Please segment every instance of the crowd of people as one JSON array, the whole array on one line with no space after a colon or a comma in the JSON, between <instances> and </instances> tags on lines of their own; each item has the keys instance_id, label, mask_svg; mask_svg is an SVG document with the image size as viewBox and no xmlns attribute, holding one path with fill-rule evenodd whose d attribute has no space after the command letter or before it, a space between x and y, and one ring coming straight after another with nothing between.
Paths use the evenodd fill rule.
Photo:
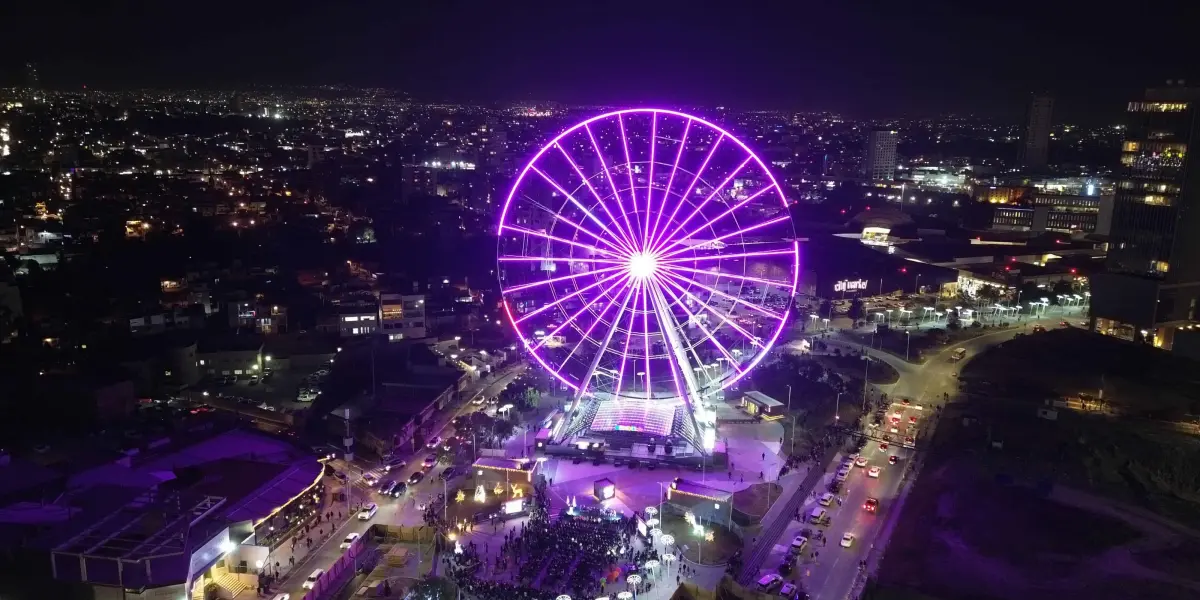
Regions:
<instances>
[{"instance_id":1,"label":"crowd of people","mask_svg":"<svg viewBox=\"0 0 1200 600\"><path fill-rule=\"evenodd\" d=\"M539 600L552 598L566 592L574 597L594 597L602 595L604 581L622 564L642 564L651 557L647 552L635 552L628 540L636 529L635 520L593 509L572 514L565 513L555 520L539 515L509 532L495 555L482 558L474 542L459 547L446 555L447 573L463 590L479 600ZM478 576L485 560L490 561L494 576L487 579Z\"/></svg>"}]
</instances>

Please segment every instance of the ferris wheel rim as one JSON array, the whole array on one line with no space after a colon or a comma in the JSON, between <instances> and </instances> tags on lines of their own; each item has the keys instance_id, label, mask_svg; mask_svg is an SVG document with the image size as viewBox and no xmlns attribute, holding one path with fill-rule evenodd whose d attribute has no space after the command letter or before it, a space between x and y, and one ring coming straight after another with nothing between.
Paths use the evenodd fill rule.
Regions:
<instances>
[{"instance_id":1,"label":"ferris wheel rim","mask_svg":"<svg viewBox=\"0 0 1200 600\"><path fill-rule=\"evenodd\" d=\"M607 112L590 117L567 128L550 140L544 143L539 149L527 162L512 184L500 213L499 223L497 227L498 243L503 245L506 229L512 232L528 234L528 231L524 231L507 224L509 212L515 203L519 202L518 193L525 188L531 173L541 174L538 164L552 148L557 148L567 156L568 160L572 158L563 146L562 141L575 133L586 130L590 138L592 134L590 127L592 124L601 123L615 118L621 129L622 139L625 135L623 117L627 115L646 114L652 114L651 153L650 168L653 169L656 163L653 159L655 133L653 129L656 125L658 117L664 115L680 119L685 122L685 130L678 154L682 155L685 149L687 133L694 125L705 127L715 133L719 134L718 141L733 141L736 145L746 156L745 162L728 177L732 178L739 170L747 164L752 162L757 165L769 183L760 193L775 190L786 211L787 205L787 198L774 175L763 160L747 144L724 128L703 118L678 111L668 109L648 108L631 108ZM534 360L568 388L577 392L582 389L586 390L589 386L589 381L574 382L568 375L560 372L566 368L566 362L570 359L570 355L557 365L550 361L539 351L540 346L535 346L518 319L514 315L509 291L502 294L502 306L510 325L517 335L524 350L533 356ZM764 337L760 343L752 343L756 350L751 358L738 369L736 363L731 363L731 373L727 376L722 376L716 389L710 390L708 393L726 389L736 384L752 371L767 356L778 340L789 321L790 311L786 307L777 317L772 319L773 328L769 335ZM769 282L786 291L789 307L798 285L800 261L799 252L799 244L793 235L787 248L782 244L772 251L772 254L789 257L791 261L791 267L789 275L790 281ZM664 257L665 260L686 265L692 261L705 260L721 260L726 257L721 254L711 254L700 256L687 256L688 251L696 252L694 248L683 247ZM668 226L663 230L659 248L666 250L674 249L676 239L672 238L673 234L684 228L686 221L679 223L672 235L665 232L674 224L672 220L668 218ZM503 263L509 260L539 260L539 257L527 256L498 256L498 268L503 268ZM657 315L655 320L661 323L659 327L663 329L660 333L665 341L666 337L665 327L681 327L686 324L676 320L663 324ZM632 181L632 173L630 173L630 186L628 190L633 199L633 205L637 206L637 188ZM611 180L613 168L617 166L604 163L604 157L600 156L605 174ZM773 221L764 221L756 226L763 226L786 220L789 228L791 227L790 216L785 216ZM613 198L620 202L620 195L623 190L611 185L613 193L604 199ZM653 199L654 185L651 183L647 192L647 207ZM747 257L751 254L746 252L733 252L727 258ZM660 201L661 206L668 201L670 189L669 184ZM649 361L650 357L648 324L646 326L647 346L645 359ZM625 332L627 345L630 338L634 335L632 322L632 318L629 330ZM550 257L549 260L564 261L572 261L574 257ZM632 164L628 158L628 144L623 139L623 142L627 164ZM576 165L572 164L587 185L588 179ZM621 310L613 316L614 321L618 321L624 316ZM689 219L699 212L703 202L696 206ZM746 204L743 202L722 214L734 213L735 209ZM602 354L611 350L604 345L597 350ZM713 196L719 192L723 186L714 186ZM706 303L701 302L699 306L712 310ZM678 168L680 159L676 158L673 168ZM677 214L683 203L678 203L675 210ZM710 339L716 343L715 337L706 331ZM739 241L736 247L744 249L744 245ZM629 355L625 354L621 360L629 360ZM672 268L673 273L677 278L680 274ZM617 229L622 230L615 220L611 224L617 225ZM643 311L648 315L649 310L647 301L647 308ZM636 233L631 225L629 233ZM671 175L673 180L675 174L674 169ZM603 262L610 262L606 257ZM676 376L673 370L670 375ZM649 226L648 218L645 226ZM740 230L734 234L741 234ZM678 380L675 385L678 389ZM623 282L618 278L618 283ZM591 175L595 177L599 173ZM681 196L685 195L689 192L685 192ZM598 259L594 262L602 262ZM595 322L591 327L595 328ZM694 349L694 345L688 349ZM592 142L596 144L593 137ZM600 200L598 194L596 199ZM563 322L563 326L568 324Z\"/></svg>"}]
</instances>

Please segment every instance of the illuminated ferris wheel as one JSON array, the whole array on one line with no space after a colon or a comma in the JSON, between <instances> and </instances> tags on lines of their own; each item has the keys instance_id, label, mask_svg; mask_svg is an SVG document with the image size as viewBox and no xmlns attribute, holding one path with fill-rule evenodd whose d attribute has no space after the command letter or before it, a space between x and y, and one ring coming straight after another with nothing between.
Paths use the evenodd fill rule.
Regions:
<instances>
[{"instance_id":1,"label":"illuminated ferris wheel","mask_svg":"<svg viewBox=\"0 0 1200 600\"><path fill-rule=\"evenodd\" d=\"M522 344L536 361L578 397L591 396L612 400L683 401L689 405L740 380L761 360L783 331L798 278L799 255L785 195L765 163L740 139L704 119L669 110L631 109L603 114L574 125L544 145L518 175L502 210L499 228L498 261L504 308Z\"/></svg>"}]
</instances>

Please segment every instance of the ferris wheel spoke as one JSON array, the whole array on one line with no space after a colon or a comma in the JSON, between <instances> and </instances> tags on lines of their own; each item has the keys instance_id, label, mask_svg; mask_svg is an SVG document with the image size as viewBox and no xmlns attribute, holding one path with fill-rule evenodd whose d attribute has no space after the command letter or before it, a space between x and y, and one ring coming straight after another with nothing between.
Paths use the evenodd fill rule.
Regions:
<instances>
[{"instance_id":1,"label":"ferris wheel spoke","mask_svg":"<svg viewBox=\"0 0 1200 600\"><path fill-rule=\"evenodd\" d=\"M705 302L693 294L677 283L668 278L660 277L660 280L677 289L683 294L697 302L700 307L712 314L722 321L723 323L741 334L749 340L754 347L760 347L764 344L759 338L746 331L735 323L727 318L724 314L712 308Z\"/></svg>"},{"instance_id":2,"label":"ferris wheel spoke","mask_svg":"<svg viewBox=\"0 0 1200 600\"><path fill-rule=\"evenodd\" d=\"M674 221L680 209L687 201L688 196L700 180L709 163L715 154L725 136L723 131L713 144L700 167L695 174L691 182L683 194L680 195L673 211L667 221L665 227L669 228ZM657 247L666 235L662 235L651 241L651 248Z\"/></svg>"},{"instance_id":3,"label":"ferris wheel spoke","mask_svg":"<svg viewBox=\"0 0 1200 600\"><path fill-rule=\"evenodd\" d=\"M749 226L730 233L719 236L711 240L704 240L703 244L712 244L736 236L740 235L775 224L785 221L790 220L790 215L785 215ZM658 260L668 259L681 254L690 250L690 247L685 247L668 252L657 257Z\"/></svg>"},{"instance_id":4,"label":"ferris wheel spoke","mask_svg":"<svg viewBox=\"0 0 1200 600\"><path fill-rule=\"evenodd\" d=\"M736 303L747 307L766 316L776 319L782 319L783 315L774 312L760 306L701 283L691 278L685 278L673 272L666 270L663 274L684 282L693 284L713 294L724 297ZM687 269L697 273L708 274L712 273L691 269Z\"/></svg>"},{"instance_id":5,"label":"ferris wheel spoke","mask_svg":"<svg viewBox=\"0 0 1200 600\"><path fill-rule=\"evenodd\" d=\"M505 224L500 225L501 233L506 229L512 231L546 239L585 249L607 256L616 258L620 256L612 251L574 241L537 231Z\"/></svg>"},{"instance_id":6,"label":"ferris wheel spoke","mask_svg":"<svg viewBox=\"0 0 1200 600\"><path fill-rule=\"evenodd\" d=\"M725 188L753 159L753 156L747 158L724 179L721 183L714 187L711 193L702 201L697 204L692 212L669 233L663 237L660 246L680 243L680 240L675 237L712 199L720 194ZM661 251L662 247L657 247L654 252Z\"/></svg>"},{"instance_id":7,"label":"ferris wheel spoke","mask_svg":"<svg viewBox=\"0 0 1200 600\"><path fill-rule=\"evenodd\" d=\"M618 114L618 123L626 165L626 170L629 182L629 192L631 204L631 208L634 215L634 220L640 224L641 218L637 211L636 187L634 181L632 165L630 155L628 142L622 116ZM641 241L641 249L645 248L646 241L643 237ZM643 228L639 227L635 231ZM620 202L619 196L617 201Z\"/></svg>"},{"instance_id":8,"label":"ferris wheel spoke","mask_svg":"<svg viewBox=\"0 0 1200 600\"><path fill-rule=\"evenodd\" d=\"M562 194L605 232L617 240L621 241L613 232L578 200L572 194L566 190L556 181L535 166L530 168L539 175L560 193ZM561 214L543 206L542 208L558 219L584 232L618 252L632 252L632 248L620 246L576 223Z\"/></svg>"},{"instance_id":9,"label":"ferris wheel spoke","mask_svg":"<svg viewBox=\"0 0 1200 600\"><path fill-rule=\"evenodd\" d=\"M596 141L595 137L589 126L585 123L584 127L589 137L589 139L607 179L613 194L613 202L618 207L626 227L625 231L631 241L632 247L637 248L636 238L634 236L635 229L631 226L628 216L623 207L618 189L616 186L606 160Z\"/></svg>"},{"instance_id":10,"label":"ferris wheel spoke","mask_svg":"<svg viewBox=\"0 0 1200 600\"><path fill-rule=\"evenodd\" d=\"M585 175L582 170L574 160L561 145L556 143L555 145L592 194L598 204L605 213L611 224L621 235L613 235L622 241L623 245L631 249L634 248L634 243L632 238L621 228L617 219L610 210L600 195L590 182L590 178Z\"/></svg>"},{"instance_id":11,"label":"ferris wheel spoke","mask_svg":"<svg viewBox=\"0 0 1200 600\"><path fill-rule=\"evenodd\" d=\"M612 323L608 323L608 328L603 341L595 345L598 350L593 356L587 371L583 373L576 400L586 394L588 385L592 385L592 380L595 376L596 368L600 367L600 362L608 351L608 344L612 343L612 336L616 335L619 328L620 320L624 315L626 306L629 306L630 299L634 298L634 286L629 286L625 291L625 298L621 301L617 313L613 314ZM608 308L617 302L613 302L600 312L600 316L589 327L587 332L565 358L570 358L584 341L592 341L592 331L604 318L604 314L608 312ZM575 403L571 405L573 411Z\"/></svg>"},{"instance_id":12,"label":"ferris wheel spoke","mask_svg":"<svg viewBox=\"0 0 1200 600\"><path fill-rule=\"evenodd\" d=\"M763 188L763 189L755 193L706 222L685 235L674 239L668 238L659 251L665 250L674 246L682 246L684 240L689 240L699 233L715 224L716 222L738 210L768 191L775 188L772 186Z\"/></svg>"},{"instance_id":13,"label":"ferris wheel spoke","mask_svg":"<svg viewBox=\"0 0 1200 600\"><path fill-rule=\"evenodd\" d=\"M650 232L652 192L653 192L654 174L655 154L657 134L657 112L652 113L650 143L649 161L646 194L646 209L644 222L643 243L648 243Z\"/></svg>"},{"instance_id":14,"label":"ferris wheel spoke","mask_svg":"<svg viewBox=\"0 0 1200 600\"><path fill-rule=\"evenodd\" d=\"M611 259L589 259L569 257L550 257L528 256L500 256L497 260L501 262L558 262L577 263L600 264L626 264L627 261Z\"/></svg>"},{"instance_id":15,"label":"ferris wheel spoke","mask_svg":"<svg viewBox=\"0 0 1200 600\"><path fill-rule=\"evenodd\" d=\"M757 258L771 256L794 255L794 250L777 250L750 252L727 254L718 254L679 258L661 259L656 262L661 265L666 266L683 263L724 259ZM616 262L614 261L605 261L608 262Z\"/></svg>"},{"instance_id":16,"label":"ferris wheel spoke","mask_svg":"<svg viewBox=\"0 0 1200 600\"><path fill-rule=\"evenodd\" d=\"M634 336L633 331L635 320L637 313L637 303L638 299L636 296L641 287L641 283L637 283L632 291L635 295L633 308L630 311L628 324L626 330L625 341L623 350L619 357L619 364L618 373L615 386L614 398L619 400L624 378L624 374L629 352L630 342ZM614 325L619 321L615 319Z\"/></svg>"},{"instance_id":17,"label":"ferris wheel spoke","mask_svg":"<svg viewBox=\"0 0 1200 600\"><path fill-rule=\"evenodd\" d=\"M561 363L556 370L549 363L536 353L532 352L533 358L557 379L573 390L578 390L579 387L560 374L563 367ZM504 300L502 304L503 309L511 322L517 330L519 336L524 344L526 349L528 349L529 343L521 333L519 328L516 328L516 321L514 320L510 305L508 301Z\"/></svg>"},{"instance_id":18,"label":"ferris wheel spoke","mask_svg":"<svg viewBox=\"0 0 1200 600\"><path fill-rule=\"evenodd\" d=\"M666 324L675 322L671 312L669 302L666 298L661 285L656 279L649 278L650 295L666 348L666 354L668 365L677 396L686 398L678 376L682 375L687 389L694 395L698 394L693 375L684 371L687 351L691 353L697 364L703 363L695 349L695 344L685 344L681 342L676 342L671 336L679 334L673 330L667 330Z\"/></svg>"},{"instance_id":19,"label":"ferris wheel spoke","mask_svg":"<svg viewBox=\"0 0 1200 600\"><path fill-rule=\"evenodd\" d=\"M562 323L535 345L531 350L538 350L550 339L557 335L585 312L589 310L596 300L596 298L584 304L580 309L570 316ZM612 285L600 293L597 298L603 298L609 296L611 292L621 285L626 283L629 278L628 274L622 274L622 276Z\"/></svg>"},{"instance_id":20,"label":"ferris wheel spoke","mask_svg":"<svg viewBox=\"0 0 1200 600\"><path fill-rule=\"evenodd\" d=\"M690 273L706 275L712 276L716 278L729 278L736 279L780 287L785 289L790 287L790 284L784 282L731 273L706 271L678 265L663 265L663 268L672 271L684 271Z\"/></svg>"},{"instance_id":21,"label":"ferris wheel spoke","mask_svg":"<svg viewBox=\"0 0 1200 600\"><path fill-rule=\"evenodd\" d=\"M519 324L534 316L560 305L564 302L580 295L585 292L626 274L622 271L611 275L590 284L556 300L530 312L524 314L515 322ZM588 274L595 274L601 271L597 270L564 278L557 278L561 281L572 277L577 277ZM534 286L549 283L551 280L525 285ZM514 290L509 290L502 293L507 295ZM620 267L616 267L608 270L623 269Z\"/></svg>"},{"instance_id":22,"label":"ferris wheel spoke","mask_svg":"<svg viewBox=\"0 0 1200 600\"><path fill-rule=\"evenodd\" d=\"M672 296L688 317L689 322L694 322L697 326L705 335L707 340L715 346L730 363L731 367L740 375L742 372L738 366L738 362L726 348L719 341L716 337L714 332L710 331L700 320L697 315L688 310L684 301L664 284L661 289ZM702 364L702 362L693 350L693 354L697 360L698 364ZM706 306L704 303L700 302L700 306ZM659 280L660 285L665 280ZM686 290L679 289L686 294Z\"/></svg>"},{"instance_id":23,"label":"ferris wheel spoke","mask_svg":"<svg viewBox=\"0 0 1200 600\"><path fill-rule=\"evenodd\" d=\"M662 214L670 198L670 190L685 148L692 121L689 117L686 122L677 153L664 191L660 209L655 216L653 225L648 238L652 240L657 236ZM651 165L651 170L653 167L653 159ZM650 188L652 190L652 181Z\"/></svg>"},{"instance_id":24,"label":"ferris wheel spoke","mask_svg":"<svg viewBox=\"0 0 1200 600\"><path fill-rule=\"evenodd\" d=\"M592 332L603 320L609 309L619 304L615 302L609 302L600 313L583 334L580 340L575 345L563 361L564 365L572 357L585 341L592 341L590 337ZM625 292L624 298L620 304L622 308L618 310L618 315L632 295L632 286L629 286ZM606 347L614 329L610 328L610 331L604 342L600 344L601 350L595 357L602 356L605 347ZM590 371L594 369L594 364L592 368L583 380L583 384L580 389L581 394L590 379Z\"/></svg>"}]
</instances>

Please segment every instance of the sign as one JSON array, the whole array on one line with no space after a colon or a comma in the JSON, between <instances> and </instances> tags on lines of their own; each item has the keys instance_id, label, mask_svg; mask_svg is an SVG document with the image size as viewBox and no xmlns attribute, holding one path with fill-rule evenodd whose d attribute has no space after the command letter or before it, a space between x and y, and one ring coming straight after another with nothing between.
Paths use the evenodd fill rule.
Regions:
<instances>
[{"instance_id":1,"label":"sign","mask_svg":"<svg viewBox=\"0 0 1200 600\"><path fill-rule=\"evenodd\" d=\"M520 499L512 500L506 502L502 505L504 514L509 515L521 512L524 508L524 500Z\"/></svg>"},{"instance_id":2,"label":"sign","mask_svg":"<svg viewBox=\"0 0 1200 600\"><path fill-rule=\"evenodd\" d=\"M867 290L868 280L842 280L835 283L833 289L834 292L862 291Z\"/></svg>"}]
</instances>

